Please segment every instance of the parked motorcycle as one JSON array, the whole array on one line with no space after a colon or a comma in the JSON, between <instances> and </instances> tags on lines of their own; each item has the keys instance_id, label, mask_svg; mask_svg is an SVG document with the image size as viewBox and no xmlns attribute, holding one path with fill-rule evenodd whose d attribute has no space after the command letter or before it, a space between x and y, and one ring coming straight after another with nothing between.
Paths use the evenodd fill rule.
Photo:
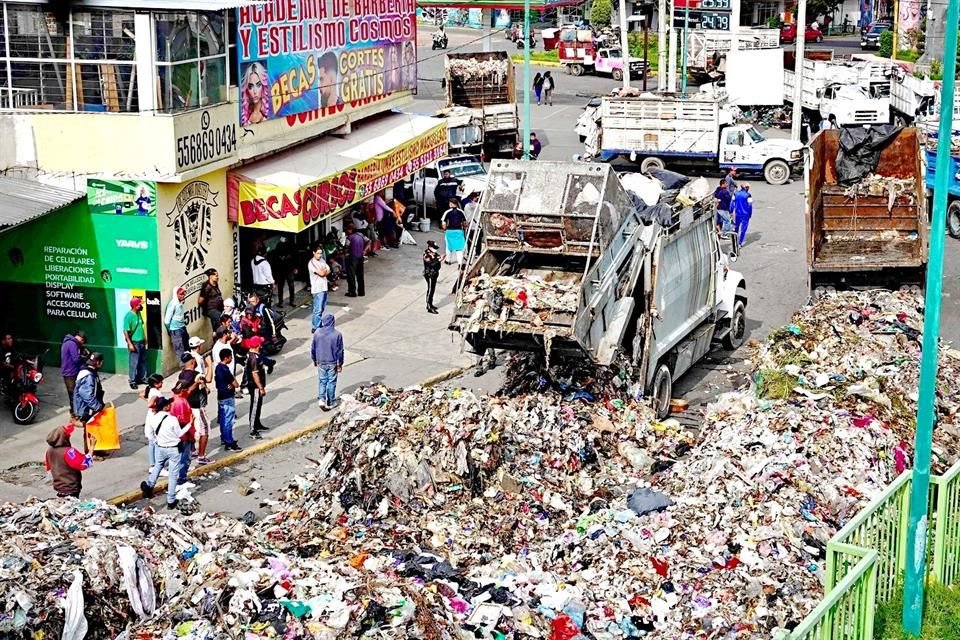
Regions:
<instances>
[{"instance_id":1,"label":"parked motorcycle","mask_svg":"<svg viewBox=\"0 0 960 640\"><path fill-rule=\"evenodd\" d=\"M18 424L25 425L34 422L39 412L39 400L36 394L39 383L43 380L42 365L42 358L46 351L31 358L21 358L15 367L11 377L6 387L6 400L12 411L14 421Z\"/></svg>"},{"instance_id":2,"label":"parked motorcycle","mask_svg":"<svg viewBox=\"0 0 960 640\"><path fill-rule=\"evenodd\" d=\"M261 328L261 335L264 339L263 350L265 354L272 356L280 352L288 340L282 333L287 327L285 321L285 314L281 311L266 307L263 310L263 316Z\"/></svg>"},{"instance_id":3,"label":"parked motorcycle","mask_svg":"<svg viewBox=\"0 0 960 640\"><path fill-rule=\"evenodd\" d=\"M447 49L448 45L448 38L446 34L442 32L438 31L433 34L432 39L432 50L441 49Z\"/></svg>"},{"instance_id":4,"label":"parked motorcycle","mask_svg":"<svg viewBox=\"0 0 960 640\"><path fill-rule=\"evenodd\" d=\"M537 41L535 35L531 34L527 40L531 49L535 49ZM524 39L517 39L516 44L518 49L523 49L525 43Z\"/></svg>"}]
</instances>

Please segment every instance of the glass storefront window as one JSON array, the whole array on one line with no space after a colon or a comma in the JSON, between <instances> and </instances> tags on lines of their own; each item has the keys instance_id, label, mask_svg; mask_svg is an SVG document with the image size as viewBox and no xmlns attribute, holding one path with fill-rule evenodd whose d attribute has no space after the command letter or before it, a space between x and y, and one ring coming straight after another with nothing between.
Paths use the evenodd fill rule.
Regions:
<instances>
[{"instance_id":1,"label":"glass storefront window","mask_svg":"<svg viewBox=\"0 0 960 640\"><path fill-rule=\"evenodd\" d=\"M229 69L227 58L228 43L225 28L227 24L226 12L197 12L154 13L157 48L158 107L161 111L172 112L228 101Z\"/></svg>"}]
</instances>

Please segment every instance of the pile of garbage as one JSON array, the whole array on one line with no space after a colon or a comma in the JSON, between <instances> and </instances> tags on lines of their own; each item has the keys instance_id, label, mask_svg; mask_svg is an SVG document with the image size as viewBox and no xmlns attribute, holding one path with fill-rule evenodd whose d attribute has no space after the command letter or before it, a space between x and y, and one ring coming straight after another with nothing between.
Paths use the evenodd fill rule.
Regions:
<instances>
[{"instance_id":1,"label":"pile of garbage","mask_svg":"<svg viewBox=\"0 0 960 640\"><path fill-rule=\"evenodd\" d=\"M482 81L488 81L499 86L506 80L512 62L506 57L501 58L497 57L483 58L471 57L459 58L447 56L446 66L449 73L463 83Z\"/></svg>"},{"instance_id":2,"label":"pile of garbage","mask_svg":"<svg viewBox=\"0 0 960 640\"><path fill-rule=\"evenodd\" d=\"M847 187L845 191L846 197L850 199L869 196L880 196L886 198L888 211L892 210L897 199L901 197L901 206L915 206L916 202L915 191L915 178L899 178L870 173L861 180Z\"/></svg>"},{"instance_id":3,"label":"pile of garbage","mask_svg":"<svg viewBox=\"0 0 960 640\"><path fill-rule=\"evenodd\" d=\"M482 273L470 279L461 293L461 302L474 308L477 318L491 324L503 326L512 320L541 324L553 313L576 313L579 302L579 273L526 269L519 270L513 275L503 275Z\"/></svg>"},{"instance_id":4,"label":"pile of garbage","mask_svg":"<svg viewBox=\"0 0 960 640\"><path fill-rule=\"evenodd\" d=\"M458 388L363 388L344 399L342 411L314 448L325 453L308 471L293 478L273 513L252 526L204 514L182 517L116 509L91 500L38 502L0 507L0 635L81 638L84 623L89 637L158 638L338 638L343 637L440 638L767 638L798 623L821 599L826 541L911 462L910 412L914 410L923 301L909 293L856 293L830 296L799 312L793 322L760 346L755 356L758 377L753 388L724 394L708 408L701 428L691 431L676 420L655 421L629 362L599 369L582 362L545 365L538 356L511 356L502 390L489 397ZM944 348L936 448L941 466L955 459L956 378L960 355Z\"/></svg>"}]
</instances>

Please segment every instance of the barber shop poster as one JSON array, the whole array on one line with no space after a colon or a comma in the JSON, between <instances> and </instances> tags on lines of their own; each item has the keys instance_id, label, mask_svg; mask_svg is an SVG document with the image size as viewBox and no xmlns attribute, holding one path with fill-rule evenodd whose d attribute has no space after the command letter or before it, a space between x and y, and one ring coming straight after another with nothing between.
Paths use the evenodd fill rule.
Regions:
<instances>
[{"instance_id":1,"label":"barber shop poster","mask_svg":"<svg viewBox=\"0 0 960 640\"><path fill-rule=\"evenodd\" d=\"M282 0L268 0L262 4L251 4L238 9L237 46L240 89L240 124L246 128L271 119L332 107L356 107L370 100L400 91L416 89L416 31L415 0L317 0L295 3Z\"/></svg>"}]
</instances>

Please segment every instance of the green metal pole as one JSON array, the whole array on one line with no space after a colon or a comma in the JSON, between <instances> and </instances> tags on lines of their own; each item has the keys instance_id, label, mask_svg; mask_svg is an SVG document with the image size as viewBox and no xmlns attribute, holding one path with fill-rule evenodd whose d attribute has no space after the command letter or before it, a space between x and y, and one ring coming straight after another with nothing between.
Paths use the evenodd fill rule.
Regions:
<instances>
[{"instance_id":1,"label":"green metal pole","mask_svg":"<svg viewBox=\"0 0 960 640\"><path fill-rule=\"evenodd\" d=\"M531 4L530 0L524 0L524 27L523 34L526 41L523 48L524 54L524 88L523 109L524 107L522 134L523 154L523 158L529 160L530 154L531 112L531 86L532 82L531 71L531 51L530 40L531 18Z\"/></svg>"},{"instance_id":2,"label":"green metal pole","mask_svg":"<svg viewBox=\"0 0 960 640\"><path fill-rule=\"evenodd\" d=\"M928 530L928 500L931 460L932 434L934 425L939 331L941 308L945 229L946 223L947 189L950 178L949 168L951 145L952 119L955 91L958 22L960 18L960 0L949 0L947 12L940 114L936 160L929 262L927 271L925 311L913 472L908 525L903 612L903 630L918 637L922 628L926 549Z\"/></svg>"},{"instance_id":3,"label":"green metal pole","mask_svg":"<svg viewBox=\"0 0 960 640\"><path fill-rule=\"evenodd\" d=\"M681 87L681 93L685 95L687 90L688 36L689 12L689 5L692 0L685 0L684 23L682 49L682 64Z\"/></svg>"}]
</instances>

